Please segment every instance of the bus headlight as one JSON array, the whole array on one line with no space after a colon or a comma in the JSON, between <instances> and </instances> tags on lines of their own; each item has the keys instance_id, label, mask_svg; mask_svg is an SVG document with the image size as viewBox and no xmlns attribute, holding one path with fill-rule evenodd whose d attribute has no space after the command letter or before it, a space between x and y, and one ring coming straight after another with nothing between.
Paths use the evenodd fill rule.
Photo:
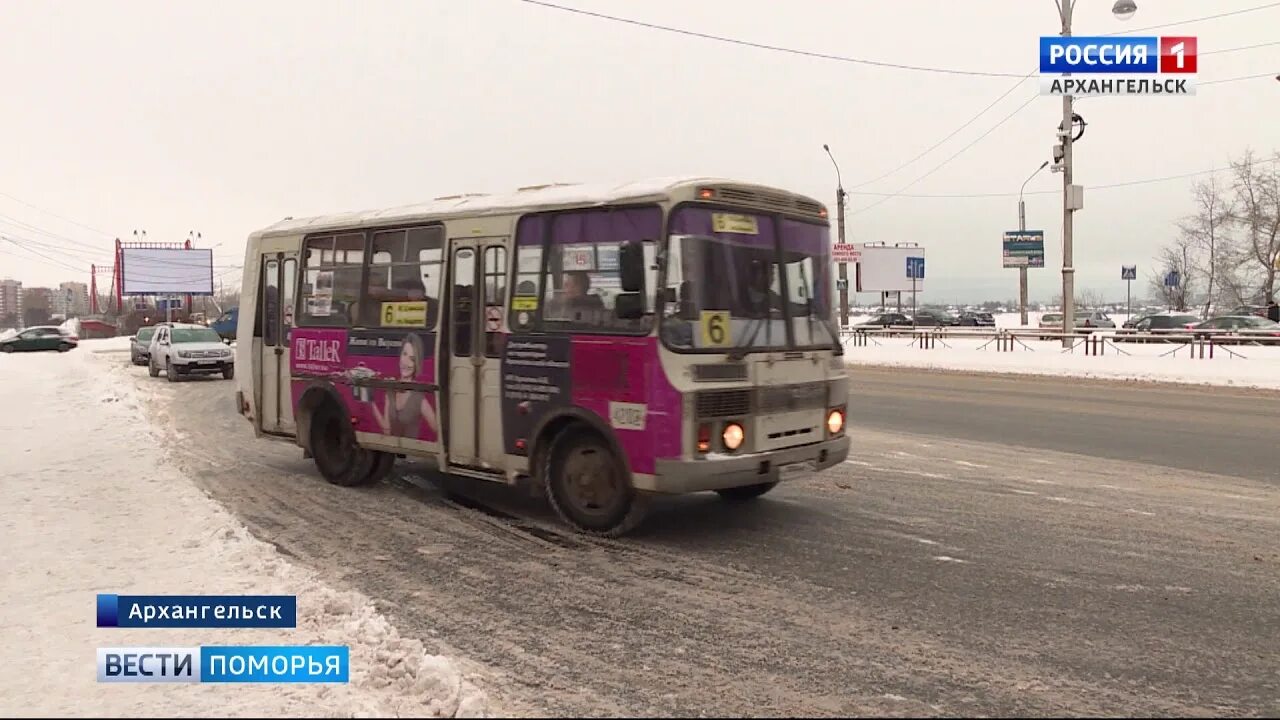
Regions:
<instances>
[{"instance_id":1,"label":"bus headlight","mask_svg":"<svg viewBox=\"0 0 1280 720\"><path fill-rule=\"evenodd\" d=\"M843 408L834 408L830 410L826 420L826 426L829 434L833 436L838 435L843 431L845 420Z\"/></svg>"},{"instance_id":2,"label":"bus headlight","mask_svg":"<svg viewBox=\"0 0 1280 720\"><path fill-rule=\"evenodd\" d=\"M741 425L735 422L731 422L726 425L722 433L722 440L727 450L734 451L741 447L745 438L745 433Z\"/></svg>"}]
</instances>

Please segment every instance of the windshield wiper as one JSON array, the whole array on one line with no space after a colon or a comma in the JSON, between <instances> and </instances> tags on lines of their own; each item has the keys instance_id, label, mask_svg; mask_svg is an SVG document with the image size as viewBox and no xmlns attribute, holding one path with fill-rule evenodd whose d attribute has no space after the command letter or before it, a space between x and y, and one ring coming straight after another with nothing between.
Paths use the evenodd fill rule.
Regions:
<instances>
[{"instance_id":1,"label":"windshield wiper","mask_svg":"<svg viewBox=\"0 0 1280 720\"><path fill-rule=\"evenodd\" d=\"M765 325L769 317L767 313L760 318L753 318L751 322L755 325L749 324L750 334L745 341L734 346L727 354L728 359L734 361L740 361L744 358L754 344L755 338L758 336L760 328Z\"/></svg>"}]
</instances>

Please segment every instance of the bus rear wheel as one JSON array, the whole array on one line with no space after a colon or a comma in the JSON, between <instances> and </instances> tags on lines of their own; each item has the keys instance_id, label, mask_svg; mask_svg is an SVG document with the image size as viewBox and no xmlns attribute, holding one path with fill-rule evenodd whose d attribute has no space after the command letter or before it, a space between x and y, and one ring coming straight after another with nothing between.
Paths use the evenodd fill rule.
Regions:
<instances>
[{"instance_id":1,"label":"bus rear wheel","mask_svg":"<svg viewBox=\"0 0 1280 720\"><path fill-rule=\"evenodd\" d=\"M581 531L606 537L618 537L635 528L646 516L648 500L635 491L620 460L597 433L577 426L560 433L554 440L547 453L543 472L548 500L563 521Z\"/></svg>"},{"instance_id":2,"label":"bus rear wheel","mask_svg":"<svg viewBox=\"0 0 1280 720\"><path fill-rule=\"evenodd\" d=\"M767 482L758 484L721 489L716 491L723 500L737 502L745 501L757 498L768 492L779 484L776 482Z\"/></svg>"},{"instance_id":3,"label":"bus rear wheel","mask_svg":"<svg viewBox=\"0 0 1280 720\"><path fill-rule=\"evenodd\" d=\"M330 483L341 486L358 486L370 481L375 460L372 453L359 447L351 424L344 414L330 402L318 409L311 421L310 432L311 452L320 474Z\"/></svg>"}]
</instances>

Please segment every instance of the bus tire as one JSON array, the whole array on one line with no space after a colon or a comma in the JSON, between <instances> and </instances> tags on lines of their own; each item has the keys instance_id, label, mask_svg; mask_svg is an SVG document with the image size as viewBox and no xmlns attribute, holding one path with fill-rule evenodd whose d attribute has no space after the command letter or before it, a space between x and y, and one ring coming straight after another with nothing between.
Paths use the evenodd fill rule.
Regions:
<instances>
[{"instance_id":1,"label":"bus tire","mask_svg":"<svg viewBox=\"0 0 1280 720\"><path fill-rule=\"evenodd\" d=\"M371 479L373 460L372 453L359 447L351 424L345 414L331 402L327 402L315 411L310 423L310 446L314 461L320 474L331 484L348 487L361 485Z\"/></svg>"},{"instance_id":2,"label":"bus tire","mask_svg":"<svg viewBox=\"0 0 1280 720\"><path fill-rule=\"evenodd\" d=\"M543 473L548 501L563 521L581 532L606 537L617 537L625 534L640 524L647 513L648 499L634 489L621 461L598 433L581 425L572 425L557 434L545 455Z\"/></svg>"},{"instance_id":3,"label":"bus tire","mask_svg":"<svg viewBox=\"0 0 1280 720\"><path fill-rule=\"evenodd\" d=\"M362 484L375 484L380 482L388 476L394 467L396 459L396 455L392 453L377 451L364 451L372 456L369 473Z\"/></svg>"},{"instance_id":4,"label":"bus tire","mask_svg":"<svg viewBox=\"0 0 1280 720\"><path fill-rule=\"evenodd\" d=\"M737 502L748 501L760 497L771 490L778 485L778 482L768 482L756 484L716 490L722 499L733 502Z\"/></svg>"}]
</instances>

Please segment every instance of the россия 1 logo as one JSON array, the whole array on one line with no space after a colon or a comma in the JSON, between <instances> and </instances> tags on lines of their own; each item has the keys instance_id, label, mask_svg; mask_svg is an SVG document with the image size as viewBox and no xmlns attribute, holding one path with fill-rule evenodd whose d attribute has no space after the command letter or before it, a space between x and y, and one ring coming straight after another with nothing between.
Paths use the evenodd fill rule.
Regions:
<instances>
[{"instance_id":1,"label":"\u0440\u043e\u0441\u0441\u0438\u044f 1 logo","mask_svg":"<svg viewBox=\"0 0 1280 720\"><path fill-rule=\"evenodd\" d=\"M1040 41L1040 82L1042 95L1096 96L1101 95L1165 95L1182 96L1195 95L1195 79L1198 68L1197 38L1193 36L1161 37L1063 36L1041 36Z\"/></svg>"}]
</instances>

